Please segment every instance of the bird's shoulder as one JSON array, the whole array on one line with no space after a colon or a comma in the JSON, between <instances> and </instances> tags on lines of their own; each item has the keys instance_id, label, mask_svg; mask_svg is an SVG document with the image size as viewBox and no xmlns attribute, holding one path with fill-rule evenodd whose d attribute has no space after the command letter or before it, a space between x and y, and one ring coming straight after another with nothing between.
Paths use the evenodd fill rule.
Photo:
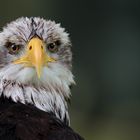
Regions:
<instances>
[{"instance_id":1,"label":"bird's shoulder","mask_svg":"<svg viewBox=\"0 0 140 140\"><path fill-rule=\"evenodd\" d=\"M77 134L68 126L61 121L62 120L57 119L53 113L46 112L42 111L31 105L26 105L19 103L15 103L13 102L9 99L4 99L0 98L0 140L82 140L82 138Z\"/></svg>"}]
</instances>

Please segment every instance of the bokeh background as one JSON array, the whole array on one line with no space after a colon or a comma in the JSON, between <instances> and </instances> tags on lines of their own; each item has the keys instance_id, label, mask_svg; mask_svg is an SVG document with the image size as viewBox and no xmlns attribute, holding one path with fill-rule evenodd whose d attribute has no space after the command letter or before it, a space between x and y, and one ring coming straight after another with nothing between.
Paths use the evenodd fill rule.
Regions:
<instances>
[{"instance_id":1,"label":"bokeh background","mask_svg":"<svg viewBox=\"0 0 140 140\"><path fill-rule=\"evenodd\" d=\"M5 0L0 3L1 6L0 11L0 28L8 22L22 16L38 16L54 20L57 22L61 22L62 26L69 32L73 45L73 71L77 85L73 87L72 92L73 95L70 108L71 126L87 140L140 140L140 1L136 0L63 0Z\"/></svg>"}]
</instances>

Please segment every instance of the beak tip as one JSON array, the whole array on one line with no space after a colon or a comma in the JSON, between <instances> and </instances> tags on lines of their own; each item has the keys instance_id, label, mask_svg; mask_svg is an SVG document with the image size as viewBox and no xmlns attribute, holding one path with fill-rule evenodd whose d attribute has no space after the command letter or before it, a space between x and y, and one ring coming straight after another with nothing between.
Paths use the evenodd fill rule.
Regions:
<instances>
[{"instance_id":1,"label":"beak tip","mask_svg":"<svg viewBox=\"0 0 140 140\"><path fill-rule=\"evenodd\" d=\"M41 77L41 73L39 72L37 72L37 75L40 80Z\"/></svg>"}]
</instances>

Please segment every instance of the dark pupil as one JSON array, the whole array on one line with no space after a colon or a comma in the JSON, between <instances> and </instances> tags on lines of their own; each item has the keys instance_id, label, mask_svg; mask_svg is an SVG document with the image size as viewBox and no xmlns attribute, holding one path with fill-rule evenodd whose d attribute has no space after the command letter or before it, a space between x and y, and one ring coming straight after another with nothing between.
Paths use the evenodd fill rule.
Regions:
<instances>
[{"instance_id":1,"label":"dark pupil","mask_svg":"<svg viewBox=\"0 0 140 140\"><path fill-rule=\"evenodd\" d=\"M15 51L19 48L15 45L13 45L12 48L13 51Z\"/></svg>"},{"instance_id":2,"label":"dark pupil","mask_svg":"<svg viewBox=\"0 0 140 140\"><path fill-rule=\"evenodd\" d=\"M50 50L51 49L54 49L55 47L55 43L54 45L53 43L49 45Z\"/></svg>"}]
</instances>

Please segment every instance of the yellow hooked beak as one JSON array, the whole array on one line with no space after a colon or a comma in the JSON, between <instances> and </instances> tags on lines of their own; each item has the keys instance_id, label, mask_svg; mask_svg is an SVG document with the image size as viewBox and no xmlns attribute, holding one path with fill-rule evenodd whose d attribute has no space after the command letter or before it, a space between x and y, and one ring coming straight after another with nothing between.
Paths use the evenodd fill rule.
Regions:
<instances>
[{"instance_id":1,"label":"yellow hooked beak","mask_svg":"<svg viewBox=\"0 0 140 140\"><path fill-rule=\"evenodd\" d=\"M38 77L39 78L40 78L42 70L42 67L47 65L48 62L55 62L55 59L50 57L46 54L45 47L45 46L44 42L40 39L36 37L35 37L33 38L29 41L29 42L27 46L27 51L25 55L25 56L22 57L17 60L14 61L14 64L25 64L25 66L31 67L35 67Z\"/></svg>"}]
</instances>

